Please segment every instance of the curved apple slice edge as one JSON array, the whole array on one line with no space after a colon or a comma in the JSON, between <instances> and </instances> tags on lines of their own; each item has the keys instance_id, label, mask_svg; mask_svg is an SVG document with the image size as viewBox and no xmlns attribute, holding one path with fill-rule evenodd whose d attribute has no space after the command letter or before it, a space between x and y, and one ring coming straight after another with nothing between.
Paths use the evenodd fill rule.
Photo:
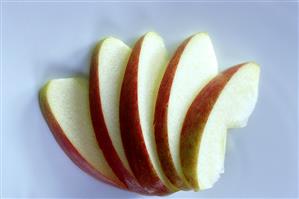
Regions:
<instances>
[{"instance_id":1,"label":"curved apple slice edge","mask_svg":"<svg viewBox=\"0 0 299 199\"><path fill-rule=\"evenodd\" d=\"M93 127L99 145L108 163L116 175L128 188L130 190L147 195L149 194L141 187L132 173L125 155L120 133L119 118L119 106L120 90L126 66L131 50L127 45L120 40L112 37L108 37L98 42L93 52L91 63L90 75L89 94L90 110Z\"/></svg>"},{"instance_id":2,"label":"curved apple slice edge","mask_svg":"<svg viewBox=\"0 0 299 199\"><path fill-rule=\"evenodd\" d=\"M218 64L212 42L208 34L204 32L200 32L186 39L177 49L168 65L159 89L155 112L155 133L158 152L161 163L165 173L172 183L179 188L186 190L191 189L184 177L180 161L180 151L179 147L180 139L180 135L185 116L187 111L195 96L201 88L218 73Z\"/></svg>"},{"instance_id":3,"label":"curved apple slice edge","mask_svg":"<svg viewBox=\"0 0 299 199\"><path fill-rule=\"evenodd\" d=\"M226 133L228 128L232 128L243 127L246 123L253 110L257 100L260 68L257 64L249 62L232 67L219 74L206 85L199 93L191 105L186 115L181 134L180 154L181 158L181 162L184 174L188 181L195 190L211 188L218 179L221 173L223 173L226 141Z\"/></svg>"},{"instance_id":4,"label":"curved apple slice edge","mask_svg":"<svg viewBox=\"0 0 299 199\"><path fill-rule=\"evenodd\" d=\"M103 156L103 154L98 145L92 129L91 121L89 113L88 90L88 80L80 77L74 77L76 78L57 79L49 81L40 91L39 98L40 96L40 103L41 109L46 121L56 140L71 160L81 169L93 177L97 179L121 189L126 189L125 185L117 178Z\"/></svg>"},{"instance_id":5,"label":"curved apple slice edge","mask_svg":"<svg viewBox=\"0 0 299 199\"><path fill-rule=\"evenodd\" d=\"M90 82L98 85L99 93L100 95L96 97L94 95L95 100L99 100L101 104L102 112L108 131L107 131L115 149L125 168L132 174L132 172L129 166L128 161L125 155L120 133L119 120L119 105L120 91L125 70L126 65L130 54L131 53L131 49L121 41L117 39L111 37L107 38L101 42L99 48L96 53L97 64L97 74L90 74L93 75L98 75L98 82Z\"/></svg>"},{"instance_id":6,"label":"curved apple slice edge","mask_svg":"<svg viewBox=\"0 0 299 199\"><path fill-rule=\"evenodd\" d=\"M149 32L142 37L136 42L128 62L121 91L120 104L120 123L122 139L126 154L131 168L134 174L142 186L150 192L158 190L162 193L171 193L179 190L169 182L161 167L156 149L156 145L153 131L154 109L158 87L165 69L167 58L167 51L161 37L153 32Z\"/></svg>"}]
</instances>

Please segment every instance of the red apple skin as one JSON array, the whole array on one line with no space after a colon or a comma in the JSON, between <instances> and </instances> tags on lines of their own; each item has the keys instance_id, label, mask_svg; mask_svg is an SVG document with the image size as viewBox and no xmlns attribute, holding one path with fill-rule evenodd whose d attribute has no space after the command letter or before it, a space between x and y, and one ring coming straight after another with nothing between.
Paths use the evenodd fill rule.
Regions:
<instances>
[{"instance_id":1,"label":"red apple skin","mask_svg":"<svg viewBox=\"0 0 299 199\"><path fill-rule=\"evenodd\" d=\"M126 155L128 159L130 166L134 174L141 185L147 190L161 195L168 194L172 192L165 186L158 176L152 165L149 155L147 151L141 127L139 115L138 100L137 90L138 68L139 57L144 37L143 35L137 42L134 47L128 62L123 82L121 91L120 104L120 120L121 134L123 143L125 150Z\"/></svg>"},{"instance_id":2,"label":"red apple skin","mask_svg":"<svg viewBox=\"0 0 299 199\"><path fill-rule=\"evenodd\" d=\"M71 160L80 168L87 173L93 177L101 181L111 185L118 188L125 190L127 190L127 189L124 184L120 182L114 181L98 171L90 164L87 161L78 151L65 135L61 127L55 118L52 112L45 95L42 90L40 93L40 106L45 119L54 137L60 146Z\"/></svg>"},{"instance_id":3,"label":"red apple skin","mask_svg":"<svg viewBox=\"0 0 299 199\"><path fill-rule=\"evenodd\" d=\"M100 61L98 58L98 53L101 47L101 43L99 43L94 50L91 63L90 76L89 93L90 109L92 121L93 126L97 141L104 154L105 158L116 175L127 187L128 189L133 191L139 193L147 195L150 194L143 189L138 182L134 176L126 169L118 155L112 143L112 141L109 135L107 127L105 123L102 107L100 95L101 95L99 87L100 87L100 82L98 76L98 69L99 71L98 65Z\"/></svg>"},{"instance_id":4,"label":"red apple skin","mask_svg":"<svg viewBox=\"0 0 299 199\"><path fill-rule=\"evenodd\" d=\"M185 190L189 190L191 185L186 184L181 178L177 172L174 165L169 147L168 136L167 120L168 106L172 84L174 79L177 67L181 56L186 46L192 37L189 37L178 47L175 53L171 59L167 67L162 80L159 88L157 100L155 108L154 125L155 135L155 139L160 162L162 167L165 174L172 184L180 189Z\"/></svg>"},{"instance_id":5,"label":"red apple skin","mask_svg":"<svg viewBox=\"0 0 299 199\"><path fill-rule=\"evenodd\" d=\"M181 162L184 174L187 180L190 184L196 191L200 189L198 182L194 178L194 176L197 176L197 164L200 142L205 125L216 101L224 87L231 78L244 64L240 64L227 69L219 74L210 81L199 93L194 100L189 108L184 121L183 127L181 132L180 147L180 152Z\"/></svg>"}]
</instances>

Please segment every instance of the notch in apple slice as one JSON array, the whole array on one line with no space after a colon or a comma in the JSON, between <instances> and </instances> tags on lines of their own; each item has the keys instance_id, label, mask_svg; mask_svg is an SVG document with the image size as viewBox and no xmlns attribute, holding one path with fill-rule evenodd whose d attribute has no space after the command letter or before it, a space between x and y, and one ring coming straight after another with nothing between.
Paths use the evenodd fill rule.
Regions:
<instances>
[{"instance_id":1,"label":"notch in apple slice","mask_svg":"<svg viewBox=\"0 0 299 199\"><path fill-rule=\"evenodd\" d=\"M131 170L126 157L121 139L119 120L119 106L120 92L125 70L131 51L129 47L121 41L115 38L108 37L97 44L94 50L91 62L89 95L91 116L94 130L98 142L102 150L107 161L118 178L127 186L129 190L133 190L137 192L143 192L147 194L145 190L140 186L137 180L134 176Z\"/></svg>"},{"instance_id":2,"label":"notch in apple slice","mask_svg":"<svg viewBox=\"0 0 299 199\"><path fill-rule=\"evenodd\" d=\"M158 190L162 193L170 193L178 190L170 183L164 173L159 162L154 135L154 128L153 124L154 118L154 109L159 85L166 67L167 61L167 51L161 37L155 33L151 32L146 34L137 41L130 56L126 69L122 86L120 100L120 123L122 140L130 166L135 176L139 182L147 191L152 192Z\"/></svg>"},{"instance_id":3,"label":"notch in apple slice","mask_svg":"<svg viewBox=\"0 0 299 199\"><path fill-rule=\"evenodd\" d=\"M259 75L260 71L259 66L254 63L249 62L232 67L219 74L208 83L199 93L191 105L186 115L181 134L180 152L182 168L185 176L189 183L195 190L211 188L218 179L224 168L225 149L227 132L227 128L234 128L246 126L247 121L253 110L257 100L258 92Z\"/></svg>"},{"instance_id":4,"label":"notch in apple slice","mask_svg":"<svg viewBox=\"0 0 299 199\"><path fill-rule=\"evenodd\" d=\"M218 73L218 66L216 57L211 40L207 33L198 33L185 40L178 48L174 54L168 65L160 86L155 109L155 136L159 158L164 171L169 180L176 186L181 189L190 189L190 186L184 177L182 168L180 162L179 149L180 135L185 116L190 105L201 88Z\"/></svg>"},{"instance_id":5,"label":"notch in apple slice","mask_svg":"<svg viewBox=\"0 0 299 199\"><path fill-rule=\"evenodd\" d=\"M106 161L102 152L97 143L93 130L90 117L88 95L88 80L83 78L76 77L76 78L57 79L49 81L40 91L40 103L41 109L51 131L59 144L72 161L84 171L97 179L115 186L119 188L126 189L125 185L118 179Z\"/></svg>"}]
</instances>

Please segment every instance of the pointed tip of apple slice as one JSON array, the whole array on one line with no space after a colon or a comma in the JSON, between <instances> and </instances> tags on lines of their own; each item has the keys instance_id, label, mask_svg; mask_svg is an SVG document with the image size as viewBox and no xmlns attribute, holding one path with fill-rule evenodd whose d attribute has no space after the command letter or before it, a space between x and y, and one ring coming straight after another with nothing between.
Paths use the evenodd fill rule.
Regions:
<instances>
[{"instance_id":1,"label":"pointed tip of apple slice","mask_svg":"<svg viewBox=\"0 0 299 199\"><path fill-rule=\"evenodd\" d=\"M150 36L161 37L157 32L153 31L148 31L150 32L147 32L143 35L147 36Z\"/></svg>"}]
</instances>

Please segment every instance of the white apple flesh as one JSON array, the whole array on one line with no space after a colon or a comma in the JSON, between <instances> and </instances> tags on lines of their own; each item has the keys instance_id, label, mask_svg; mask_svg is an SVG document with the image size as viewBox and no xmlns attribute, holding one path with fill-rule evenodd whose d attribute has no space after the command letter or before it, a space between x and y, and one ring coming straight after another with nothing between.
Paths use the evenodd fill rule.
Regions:
<instances>
[{"instance_id":1,"label":"white apple flesh","mask_svg":"<svg viewBox=\"0 0 299 199\"><path fill-rule=\"evenodd\" d=\"M116 175L128 188L130 190L137 192L142 192L147 193L140 185L134 176L131 170L126 157L121 138L119 119L119 109L120 91L126 66L131 52L131 49L121 41L115 38L109 37L96 44L91 62L89 94L90 105L90 109L93 126L99 145L102 150L107 161Z\"/></svg>"},{"instance_id":2,"label":"white apple flesh","mask_svg":"<svg viewBox=\"0 0 299 199\"><path fill-rule=\"evenodd\" d=\"M211 188L218 179L224 168L225 148L226 144L227 128L234 128L246 126L247 121L253 110L257 100L258 92L259 75L260 71L259 66L254 63L249 62L232 67L219 74L214 78L201 90L192 103L186 115L181 135L180 152L181 158L181 162L184 174L188 181L195 190Z\"/></svg>"},{"instance_id":3,"label":"white apple flesh","mask_svg":"<svg viewBox=\"0 0 299 199\"><path fill-rule=\"evenodd\" d=\"M131 169L141 185L149 192L155 192L158 190L162 193L170 193L177 190L168 180L164 173L159 161L155 142L153 120L154 122L154 109L159 85L166 67L167 61L167 53L162 38L155 33L148 33L138 40L134 47L127 66L121 91L120 104L120 123L122 138L125 150Z\"/></svg>"},{"instance_id":4,"label":"white apple flesh","mask_svg":"<svg viewBox=\"0 0 299 199\"><path fill-rule=\"evenodd\" d=\"M216 57L212 43L208 34L206 33L198 33L185 40L178 48L168 65L160 86L155 111L155 135L159 157L165 173L171 182L180 189L190 189L190 187L185 179L181 165L180 158L180 151L179 147L180 139L180 135L185 116L190 105L196 95L205 84L218 73L218 66Z\"/></svg>"},{"instance_id":5,"label":"white apple flesh","mask_svg":"<svg viewBox=\"0 0 299 199\"><path fill-rule=\"evenodd\" d=\"M88 83L87 79L77 77L77 78L58 79L49 81L41 90L40 95L40 103L42 111L49 126L55 138L65 152L75 164L79 166L83 170L92 176L107 183L111 184L122 189L126 189L125 185L118 179L106 161L102 152L97 143L93 130L90 117L88 97Z\"/></svg>"}]
</instances>

